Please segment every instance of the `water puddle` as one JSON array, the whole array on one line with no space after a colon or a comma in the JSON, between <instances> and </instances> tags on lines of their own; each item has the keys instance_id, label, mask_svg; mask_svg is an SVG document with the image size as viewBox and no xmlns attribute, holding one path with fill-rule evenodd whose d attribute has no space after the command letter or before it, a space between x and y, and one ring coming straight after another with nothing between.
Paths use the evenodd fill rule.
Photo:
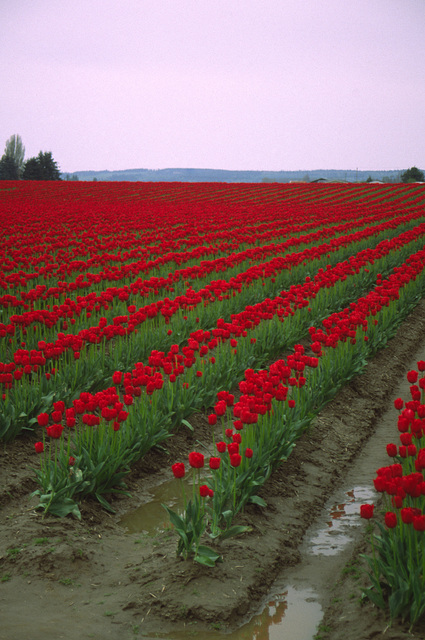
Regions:
<instances>
[{"instance_id":1,"label":"water puddle","mask_svg":"<svg viewBox=\"0 0 425 640\"><path fill-rule=\"evenodd\" d=\"M183 501L180 481L173 478L152 489L147 502L141 505L133 511L128 513L120 520L119 524L127 529L127 533L143 533L153 535L159 532L164 531L169 524L169 519L167 513L161 505L165 504L174 511L183 512Z\"/></svg>"},{"instance_id":2,"label":"water puddle","mask_svg":"<svg viewBox=\"0 0 425 640\"><path fill-rule=\"evenodd\" d=\"M315 634L323 613L321 606L314 591L308 588L300 589L289 586L282 592L269 598L266 603L262 605L260 613L234 632L224 634L217 631L209 631L205 630L198 634L195 627L182 631L173 632L173 635L160 633L155 636L166 640L187 640L187 637L205 640L312 640Z\"/></svg>"},{"instance_id":3,"label":"water puddle","mask_svg":"<svg viewBox=\"0 0 425 640\"><path fill-rule=\"evenodd\" d=\"M296 588L288 585L282 592L272 597L262 609L261 613L253 617L250 622L234 632L220 637L232 640L294 640L298 639L311 640L317 630L317 626L321 619L323 612L316 593L311 588ZM213 640L220 636L208 636Z\"/></svg>"},{"instance_id":4,"label":"water puddle","mask_svg":"<svg viewBox=\"0 0 425 640\"><path fill-rule=\"evenodd\" d=\"M342 495L343 501L332 504L332 506L327 505L327 513L319 521L319 527L317 531L315 526L314 532L310 533L309 544L309 554L327 556L339 554L352 540L353 527L360 525L359 515L360 505L366 502L372 502L377 496L372 486L357 486L347 491Z\"/></svg>"}]
</instances>

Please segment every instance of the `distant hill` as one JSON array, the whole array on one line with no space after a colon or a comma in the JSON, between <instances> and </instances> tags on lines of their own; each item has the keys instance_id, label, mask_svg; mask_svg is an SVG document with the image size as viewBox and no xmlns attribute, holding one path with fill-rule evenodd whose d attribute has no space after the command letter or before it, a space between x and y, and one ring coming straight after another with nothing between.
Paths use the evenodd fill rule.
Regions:
<instances>
[{"instance_id":1,"label":"distant hill","mask_svg":"<svg viewBox=\"0 0 425 640\"><path fill-rule=\"evenodd\" d=\"M167 168L154 170L144 169L131 169L115 171L104 170L100 171L76 171L71 174L63 173L61 178L68 179L78 179L84 181L128 181L161 182L175 181L180 182L223 182L227 183L244 182L256 183L265 182L284 182L297 181L312 182L316 180L331 180L353 182L363 182L370 177L374 180L383 180L387 182L397 182L400 178L401 171L397 170L386 171L378 170L361 171L355 170L319 170L277 171L248 171L184 168Z\"/></svg>"}]
</instances>

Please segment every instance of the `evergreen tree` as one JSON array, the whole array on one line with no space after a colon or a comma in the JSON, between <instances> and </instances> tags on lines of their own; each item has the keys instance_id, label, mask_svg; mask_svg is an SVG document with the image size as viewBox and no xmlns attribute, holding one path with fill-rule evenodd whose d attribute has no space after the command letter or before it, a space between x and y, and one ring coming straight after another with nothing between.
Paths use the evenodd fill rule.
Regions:
<instances>
[{"instance_id":1,"label":"evergreen tree","mask_svg":"<svg viewBox=\"0 0 425 640\"><path fill-rule=\"evenodd\" d=\"M42 180L60 180L60 171L58 167L57 163L53 158L51 152L44 152L44 153L40 151L37 158L42 172Z\"/></svg>"},{"instance_id":2,"label":"evergreen tree","mask_svg":"<svg viewBox=\"0 0 425 640\"><path fill-rule=\"evenodd\" d=\"M42 180L42 173L40 165L36 157L31 157L33 158L29 158L25 164L22 176L24 180Z\"/></svg>"},{"instance_id":3,"label":"evergreen tree","mask_svg":"<svg viewBox=\"0 0 425 640\"><path fill-rule=\"evenodd\" d=\"M4 154L0 160L0 180L19 180L19 170L12 156Z\"/></svg>"},{"instance_id":4,"label":"evergreen tree","mask_svg":"<svg viewBox=\"0 0 425 640\"><path fill-rule=\"evenodd\" d=\"M42 152L40 151L37 157L30 158L26 163L23 174L23 178L27 180L60 180L60 171L56 162L53 158L51 152Z\"/></svg>"}]
</instances>

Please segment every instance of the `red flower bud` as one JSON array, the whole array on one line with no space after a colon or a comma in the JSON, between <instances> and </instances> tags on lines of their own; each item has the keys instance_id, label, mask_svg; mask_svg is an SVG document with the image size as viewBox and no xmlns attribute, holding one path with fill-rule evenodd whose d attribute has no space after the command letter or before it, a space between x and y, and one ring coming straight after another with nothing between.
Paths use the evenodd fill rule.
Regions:
<instances>
[{"instance_id":1,"label":"red flower bud","mask_svg":"<svg viewBox=\"0 0 425 640\"><path fill-rule=\"evenodd\" d=\"M387 512L385 515L385 523L388 528L395 528L397 524L397 517L395 513L393 512Z\"/></svg>"},{"instance_id":2,"label":"red flower bud","mask_svg":"<svg viewBox=\"0 0 425 640\"><path fill-rule=\"evenodd\" d=\"M220 467L221 459L222 458L216 457L211 457L209 461L209 467L213 470L215 470L219 468Z\"/></svg>"},{"instance_id":3,"label":"red flower bud","mask_svg":"<svg viewBox=\"0 0 425 640\"><path fill-rule=\"evenodd\" d=\"M391 443L386 446L386 448L387 454L391 457L395 457L397 454L397 447L395 444Z\"/></svg>"},{"instance_id":4,"label":"red flower bud","mask_svg":"<svg viewBox=\"0 0 425 640\"><path fill-rule=\"evenodd\" d=\"M401 410L403 408L404 402L402 399L403 398L396 398L398 399L394 400L394 406L397 410Z\"/></svg>"},{"instance_id":5,"label":"red flower bud","mask_svg":"<svg viewBox=\"0 0 425 640\"><path fill-rule=\"evenodd\" d=\"M55 439L59 439L61 436L64 428L62 425L58 424L54 424L46 428L47 435Z\"/></svg>"},{"instance_id":6,"label":"red flower bud","mask_svg":"<svg viewBox=\"0 0 425 640\"><path fill-rule=\"evenodd\" d=\"M239 444L237 443L232 443L234 442L227 444L227 447L229 455L239 453Z\"/></svg>"},{"instance_id":7,"label":"red flower bud","mask_svg":"<svg viewBox=\"0 0 425 640\"><path fill-rule=\"evenodd\" d=\"M188 457L190 466L193 468L202 468L204 465L204 455L198 452L191 452Z\"/></svg>"},{"instance_id":8,"label":"red flower bud","mask_svg":"<svg viewBox=\"0 0 425 640\"><path fill-rule=\"evenodd\" d=\"M401 509L400 513L402 521L405 524L411 524L413 521L414 513L411 507L406 507Z\"/></svg>"},{"instance_id":9,"label":"red flower bud","mask_svg":"<svg viewBox=\"0 0 425 640\"><path fill-rule=\"evenodd\" d=\"M176 479L177 478L183 478L185 475L185 465L182 463L176 463L172 465L172 471Z\"/></svg>"},{"instance_id":10,"label":"red flower bud","mask_svg":"<svg viewBox=\"0 0 425 640\"><path fill-rule=\"evenodd\" d=\"M412 370L407 373L407 378L408 382L412 384L416 383L416 382L418 378L418 372L414 370Z\"/></svg>"},{"instance_id":11,"label":"red flower bud","mask_svg":"<svg viewBox=\"0 0 425 640\"><path fill-rule=\"evenodd\" d=\"M217 402L214 408L215 412L218 416L223 416L226 412L226 406L227 408L226 402L222 401L218 401L220 402Z\"/></svg>"},{"instance_id":12,"label":"red flower bud","mask_svg":"<svg viewBox=\"0 0 425 640\"><path fill-rule=\"evenodd\" d=\"M413 526L416 531L425 531L425 516L423 515L413 516Z\"/></svg>"},{"instance_id":13,"label":"red flower bud","mask_svg":"<svg viewBox=\"0 0 425 640\"><path fill-rule=\"evenodd\" d=\"M47 426L47 425L49 421L49 415L46 413L42 413L37 416L37 419L39 426Z\"/></svg>"},{"instance_id":14,"label":"red flower bud","mask_svg":"<svg viewBox=\"0 0 425 640\"><path fill-rule=\"evenodd\" d=\"M201 485L199 488L200 496L203 497L208 497L210 489L209 488L207 485Z\"/></svg>"},{"instance_id":15,"label":"red flower bud","mask_svg":"<svg viewBox=\"0 0 425 640\"><path fill-rule=\"evenodd\" d=\"M242 458L240 454L238 453L234 453L230 455L230 463L232 467L237 467L241 464Z\"/></svg>"},{"instance_id":16,"label":"red flower bud","mask_svg":"<svg viewBox=\"0 0 425 640\"><path fill-rule=\"evenodd\" d=\"M372 504L365 504L360 506L360 516L365 519L369 519L373 517L374 505Z\"/></svg>"}]
</instances>

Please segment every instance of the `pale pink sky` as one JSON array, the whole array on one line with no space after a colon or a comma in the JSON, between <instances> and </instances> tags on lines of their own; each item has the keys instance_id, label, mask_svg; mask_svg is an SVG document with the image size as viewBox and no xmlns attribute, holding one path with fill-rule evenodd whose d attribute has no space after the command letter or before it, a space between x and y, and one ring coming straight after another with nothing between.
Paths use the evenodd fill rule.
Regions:
<instances>
[{"instance_id":1,"label":"pale pink sky","mask_svg":"<svg viewBox=\"0 0 425 640\"><path fill-rule=\"evenodd\" d=\"M327 169L404 169L415 165L425 170L425 0L0 0L0 156L8 136L20 133L29 158L41 150L52 152L62 171L139 168L194 167L200 168L268 170Z\"/></svg>"}]
</instances>

